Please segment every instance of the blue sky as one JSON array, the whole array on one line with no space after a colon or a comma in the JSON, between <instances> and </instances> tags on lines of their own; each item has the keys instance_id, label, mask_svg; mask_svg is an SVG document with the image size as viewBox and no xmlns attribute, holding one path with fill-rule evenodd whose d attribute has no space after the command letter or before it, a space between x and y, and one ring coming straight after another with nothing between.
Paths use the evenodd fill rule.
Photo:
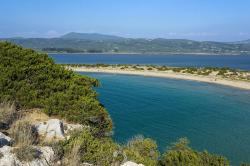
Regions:
<instances>
[{"instance_id":1,"label":"blue sky","mask_svg":"<svg viewBox=\"0 0 250 166\"><path fill-rule=\"evenodd\" d=\"M2 0L0 7L0 37L12 37L16 36L31 37L56 37L69 32L102 33L107 34L118 35L127 37L166 38L184 38L198 40L232 41L239 40L250 39L250 0L70 0Z\"/></svg>"}]
</instances>

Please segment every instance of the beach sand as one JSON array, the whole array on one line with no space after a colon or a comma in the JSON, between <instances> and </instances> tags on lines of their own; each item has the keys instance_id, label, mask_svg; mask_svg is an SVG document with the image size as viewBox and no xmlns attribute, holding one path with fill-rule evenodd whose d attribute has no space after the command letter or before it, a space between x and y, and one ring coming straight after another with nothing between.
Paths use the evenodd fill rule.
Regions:
<instances>
[{"instance_id":1,"label":"beach sand","mask_svg":"<svg viewBox=\"0 0 250 166\"><path fill-rule=\"evenodd\" d=\"M203 82L212 83L239 88L243 89L250 90L250 82L246 81L234 80L223 78L216 76L205 76L197 75L193 74L181 73L166 71L155 71L141 70L141 71L125 69L114 68L110 67L111 68L98 67L100 68L92 67L93 68L85 67L66 67L69 69L74 71L83 72L103 73L118 74L134 75L138 75L152 77L156 77L171 78L176 79L189 80Z\"/></svg>"}]
</instances>

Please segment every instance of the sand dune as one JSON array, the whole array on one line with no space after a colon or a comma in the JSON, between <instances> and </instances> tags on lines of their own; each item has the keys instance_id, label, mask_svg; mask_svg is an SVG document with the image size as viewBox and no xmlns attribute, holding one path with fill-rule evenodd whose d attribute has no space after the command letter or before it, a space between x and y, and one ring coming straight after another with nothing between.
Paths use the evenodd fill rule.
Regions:
<instances>
[{"instance_id":1,"label":"sand dune","mask_svg":"<svg viewBox=\"0 0 250 166\"><path fill-rule=\"evenodd\" d=\"M118 74L137 75L148 76L153 77L157 77L170 78L186 80L190 80L202 82L212 83L229 86L244 89L250 90L250 82L246 81L234 80L226 79L216 76L204 76L191 74L181 73L166 71L150 71L146 70L139 71L126 69L112 68L104 68L100 67L98 68L94 67L90 68L84 67L67 67L70 69L74 71L83 72L105 73Z\"/></svg>"}]
</instances>

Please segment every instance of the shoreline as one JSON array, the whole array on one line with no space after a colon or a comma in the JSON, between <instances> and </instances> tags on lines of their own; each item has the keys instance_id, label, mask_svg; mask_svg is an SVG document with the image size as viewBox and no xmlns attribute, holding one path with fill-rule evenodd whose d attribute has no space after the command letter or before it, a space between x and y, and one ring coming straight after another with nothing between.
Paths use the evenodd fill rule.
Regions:
<instances>
[{"instance_id":1,"label":"shoreline","mask_svg":"<svg viewBox=\"0 0 250 166\"><path fill-rule=\"evenodd\" d=\"M115 68L112 69L96 68L76 67L66 67L69 69L73 71L80 72L100 73L118 74L129 75L135 75L151 77L171 78L173 79L188 80L193 81L210 83L217 84L221 85L228 86L241 89L250 90L250 82L247 81L233 80L221 78L214 76L215 77L209 76L203 76L191 74L171 72L150 71L139 71L127 70L123 70Z\"/></svg>"},{"instance_id":2,"label":"shoreline","mask_svg":"<svg viewBox=\"0 0 250 166\"><path fill-rule=\"evenodd\" d=\"M166 56L181 55L183 56L188 55L205 56L239 56L243 55L246 56L250 56L250 53L248 54L234 53L236 54L228 53L221 54L211 53L180 53L166 52L165 54L164 52L162 53L158 52L160 53L155 52L149 53L151 52L142 53L134 52L136 53L131 52L125 53L127 52L117 52L119 53L111 52L94 53L78 52L74 53L60 52L43 52L51 55L58 54L63 54L67 55L74 54L91 55L99 55L97 54L106 55L159 55Z\"/></svg>"}]
</instances>

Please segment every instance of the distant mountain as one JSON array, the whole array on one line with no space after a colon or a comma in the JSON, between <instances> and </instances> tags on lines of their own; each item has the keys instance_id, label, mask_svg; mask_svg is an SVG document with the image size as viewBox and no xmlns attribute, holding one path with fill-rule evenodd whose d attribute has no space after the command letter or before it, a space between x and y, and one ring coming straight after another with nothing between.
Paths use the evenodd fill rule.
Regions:
<instances>
[{"instance_id":1,"label":"distant mountain","mask_svg":"<svg viewBox=\"0 0 250 166\"><path fill-rule=\"evenodd\" d=\"M0 39L1 40L5 40L21 45L21 46L47 52L60 52L75 53L79 52L86 53L135 53L170 54L250 54L250 45L249 40L242 42L229 43L223 42L215 42L211 41L203 42L196 41L183 39L166 39L162 38L152 39L146 39L142 38L138 39L126 38L116 36L100 34L77 33L73 32L62 36L58 38L12 38Z\"/></svg>"},{"instance_id":2,"label":"distant mountain","mask_svg":"<svg viewBox=\"0 0 250 166\"><path fill-rule=\"evenodd\" d=\"M234 42L231 43L235 44L250 44L250 39L246 40Z\"/></svg>"},{"instance_id":3,"label":"distant mountain","mask_svg":"<svg viewBox=\"0 0 250 166\"><path fill-rule=\"evenodd\" d=\"M107 35L95 33L80 33L72 32L67 34L66 34L60 37L60 38L67 39L77 39L84 40L101 41L105 41L109 40L108 41L112 40L116 41L126 39L121 37L111 35Z\"/></svg>"}]
</instances>

